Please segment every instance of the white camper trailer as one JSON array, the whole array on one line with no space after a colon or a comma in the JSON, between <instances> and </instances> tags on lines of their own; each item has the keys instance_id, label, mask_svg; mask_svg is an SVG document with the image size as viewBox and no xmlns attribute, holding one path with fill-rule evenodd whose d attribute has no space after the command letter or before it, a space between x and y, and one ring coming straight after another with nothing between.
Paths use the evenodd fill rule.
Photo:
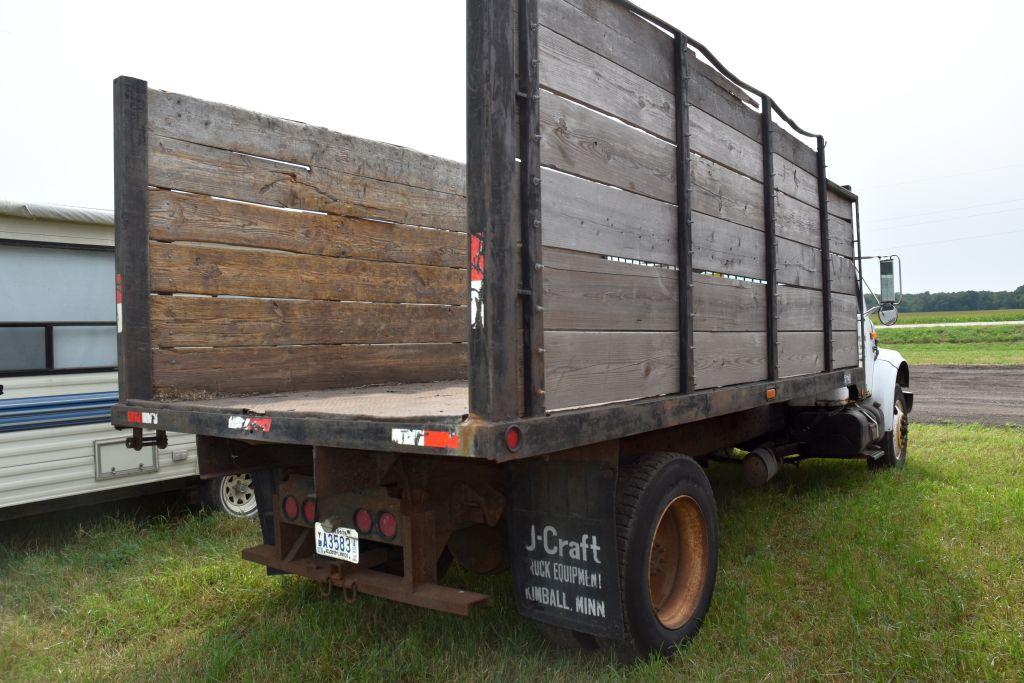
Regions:
<instances>
[{"instance_id":1,"label":"white camper trailer","mask_svg":"<svg viewBox=\"0 0 1024 683\"><path fill-rule=\"evenodd\" d=\"M192 435L168 434L169 448L161 450L152 445L138 452L125 447L125 435L110 425L110 407L118 400L116 344L113 211L0 201L0 456L0 519L107 498L135 496L141 492L199 486L195 439ZM248 474L202 483L203 499L236 516L255 513L255 499Z\"/></svg>"}]
</instances>

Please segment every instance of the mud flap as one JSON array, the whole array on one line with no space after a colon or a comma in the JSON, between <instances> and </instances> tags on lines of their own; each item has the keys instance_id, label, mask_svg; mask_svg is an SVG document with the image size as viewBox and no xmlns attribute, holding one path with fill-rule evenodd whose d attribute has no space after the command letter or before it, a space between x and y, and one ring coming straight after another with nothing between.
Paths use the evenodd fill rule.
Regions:
<instances>
[{"instance_id":1,"label":"mud flap","mask_svg":"<svg viewBox=\"0 0 1024 683\"><path fill-rule=\"evenodd\" d=\"M509 548L517 607L522 615L541 622L597 636L615 639L623 639L623 624L616 541L615 514L617 457L596 458L572 457L533 458L517 464L514 470L509 528Z\"/></svg>"},{"instance_id":2,"label":"mud flap","mask_svg":"<svg viewBox=\"0 0 1024 683\"><path fill-rule=\"evenodd\" d=\"M276 490L276 471L272 469L262 469L252 472L253 481L257 503L257 511L264 545L272 546L276 544L275 533L275 526L273 501ZM282 570L267 567L267 575L287 574Z\"/></svg>"}]
</instances>

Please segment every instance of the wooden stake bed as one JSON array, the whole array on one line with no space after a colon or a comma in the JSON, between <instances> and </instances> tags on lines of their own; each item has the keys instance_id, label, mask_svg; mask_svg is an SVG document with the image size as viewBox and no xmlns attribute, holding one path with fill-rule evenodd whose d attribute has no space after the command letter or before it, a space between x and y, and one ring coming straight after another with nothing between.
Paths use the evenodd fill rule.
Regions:
<instances>
[{"instance_id":1,"label":"wooden stake bed","mask_svg":"<svg viewBox=\"0 0 1024 683\"><path fill-rule=\"evenodd\" d=\"M467 164L150 87L142 81L121 76L115 83L116 219L120 400L112 416L116 425L269 442L508 459L590 444L763 406L806 398L863 382L854 193L826 178L824 138L804 132L766 95L736 79L698 42L622 0L500 0L467 5ZM520 425L526 441L513 453L503 451L504 429ZM816 139L814 148L778 125L780 116L798 134Z\"/></svg>"}]
</instances>

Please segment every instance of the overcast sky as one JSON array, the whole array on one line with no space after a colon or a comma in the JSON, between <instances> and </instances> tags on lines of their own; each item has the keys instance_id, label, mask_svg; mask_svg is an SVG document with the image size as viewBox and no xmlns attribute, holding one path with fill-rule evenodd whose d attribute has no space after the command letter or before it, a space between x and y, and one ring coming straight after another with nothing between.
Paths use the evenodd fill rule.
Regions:
<instances>
[{"instance_id":1,"label":"overcast sky","mask_svg":"<svg viewBox=\"0 0 1024 683\"><path fill-rule=\"evenodd\" d=\"M1024 11L1014 2L753 2L638 0L640 4L706 44L740 77L770 93L803 127L826 134L830 178L860 193L865 254L899 252L905 261L905 290L1012 289L1024 283L1024 49L1020 35ZM61 2L0 0L0 198L112 208L111 80L121 73L146 79L151 87L181 92L460 160L465 160L464 3L459 0L364 2Z\"/></svg>"}]
</instances>

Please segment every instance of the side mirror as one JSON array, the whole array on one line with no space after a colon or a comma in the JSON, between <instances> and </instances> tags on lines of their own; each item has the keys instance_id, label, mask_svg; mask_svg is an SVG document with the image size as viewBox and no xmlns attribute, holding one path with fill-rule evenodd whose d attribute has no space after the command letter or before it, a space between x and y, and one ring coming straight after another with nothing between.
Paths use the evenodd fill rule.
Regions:
<instances>
[{"instance_id":1,"label":"side mirror","mask_svg":"<svg viewBox=\"0 0 1024 683\"><path fill-rule=\"evenodd\" d=\"M898 311L896 307L893 303L883 303L878 311L878 318L882 325L889 326L894 325L898 319Z\"/></svg>"},{"instance_id":2,"label":"side mirror","mask_svg":"<svg viewBox=\"0 0 1024 683\"><path fill-rule=\"evenodd\" d=\"M902 286L900 286L899 296L897 296L895 258L889 257L880 260L880 295L879 299L880 303L884 305L889 304L894 305L899 303L902 299ZM902 273L900 267L900 282Z\"/></svg>"}]
</instances>

